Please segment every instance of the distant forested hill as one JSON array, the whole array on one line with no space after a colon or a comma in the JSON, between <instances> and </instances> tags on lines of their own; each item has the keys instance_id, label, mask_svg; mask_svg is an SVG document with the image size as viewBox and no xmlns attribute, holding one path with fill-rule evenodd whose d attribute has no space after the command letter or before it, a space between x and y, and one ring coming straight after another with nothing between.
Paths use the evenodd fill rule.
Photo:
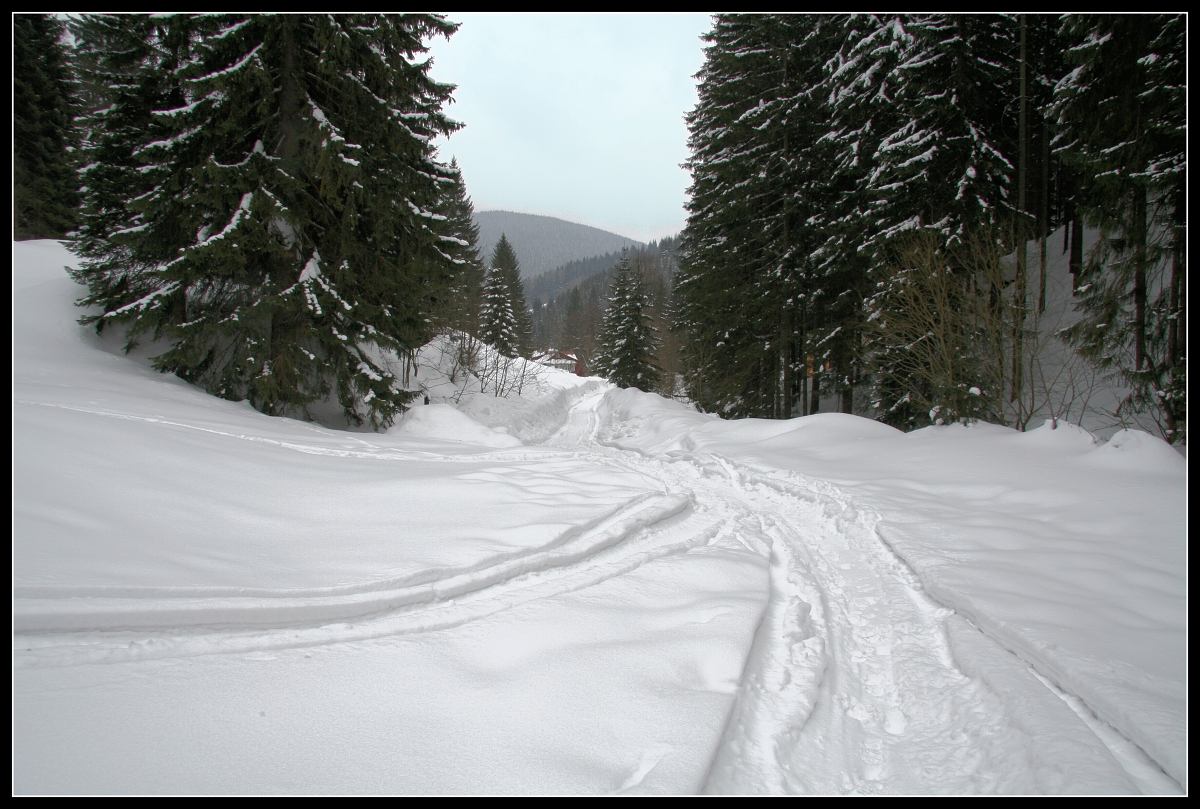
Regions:
<instances>
[{"instance_id":1,"label":"distant forested hill","mask_svg":"<svg viewBox=\"0 0 1200 809\"><path fill-rule=\"evenodd\" d=\"M587 259L615 252L619 254L622 248L642 246L640 242L604 230L551 217L504 211L482 211L474 214L474 220L480 231L479 245L481 258L488 259L503 232L513 246L521 265L522 278L531 278L576 260Z\"/></svg>"},{"instance_id":2,"label":"distant forested hill","mask_svg":"<svg viewBox=\"0 0 1200 809\"><path fill-rule=\"evenodd\" d=\"M622 251L615 251L592 257L571 261L557 268L528 279L525 284L526 298L531 304L536 300L548 303L561 293L569 291L572 287L577 286L586 279L610 269L620 262Z\"/></svg>"}]
</instances>

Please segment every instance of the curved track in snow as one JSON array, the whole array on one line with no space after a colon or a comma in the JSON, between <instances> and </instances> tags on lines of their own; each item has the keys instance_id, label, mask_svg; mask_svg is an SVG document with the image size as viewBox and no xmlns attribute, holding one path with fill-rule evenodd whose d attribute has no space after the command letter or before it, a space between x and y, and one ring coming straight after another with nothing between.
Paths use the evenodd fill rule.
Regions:
<instances>
[{"instance_id":1,"label":"curved track in snow","mask_svg":"<svg viewBox=\"0 0 1200 809\"><path fill-rule=\"evenodd\" d=\"M1050 690L1025 707L1030 716L1014 716L1005 681L1028 700L1029 689L1011 683L1032 676L1007 652L981 665L981 657L996 653L990 642L924 593L918 580L877 535L876 520L833 486L792 473L747 466L702 453L643 454L606 445L600 406L603 389L574 398L547 446L640 476L655 493L640 497L542 547L466 569L441 571L431 580L379 582L367 588L292 591L60 592L47 588L14 593L14 666L23 668L117 662L324 645L453 627L535 600L588 587L661 557L716 542L737 543L769 560L771 593L720 745L704 788L715 793L933 793L1136 792L1104 745L1089 732L1061 734L1061 726L1083 724ZM1034 714L1056 716L1040 727Z\"/></svg>"},{"instance_id":2,"label":"curved track in snow","mask_svg":"<svg viewBox=\"0 0 1200 809\"><path fill-rule=\"evenodd\" d=\"M771 593L726 731L704 788L713 793L933 793L1136 792L1112 754L1054 694L1036 683L1029 710L1054 716L1040 726L1029 717L1013 719L1013 704L992 681L965 673L959 659L976 643L973 663L990 654L984 668L1007 667L1027 700L1033 673L925 593L915 575L891 551L875 530L876 517L860 511L835 487L788 472L753 468L711 455L675 451L664 457L604 447L604 427L599 409L603 391L578 402L565 425L548 443L588 451L636 470L668 492L689 491L699 512L728 527L740 542L771 557ZM961 637L955 644L948 627Z\"/></svg>"}]
</instances>

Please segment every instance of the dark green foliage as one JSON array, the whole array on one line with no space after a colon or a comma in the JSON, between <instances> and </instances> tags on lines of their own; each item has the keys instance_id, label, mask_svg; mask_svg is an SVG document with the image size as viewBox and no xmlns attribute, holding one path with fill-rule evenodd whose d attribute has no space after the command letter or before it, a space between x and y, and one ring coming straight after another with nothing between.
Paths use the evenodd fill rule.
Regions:
<instances>
[{"instance_id":1,"label":"dark green foliage","mask_svg":"<svg viewBox=\"0 0 1200 809\"><path fill-rule=\"evenodd\" d=\"M61 238L75 227L79 201L77 177L72 157L77 138L73 120L76 113L66 49L62 42L65 24L45 14L14 14L13 19L13 123L14 239Z\"/></svg>"},{"instance_id":2,"label":"dark green foliage","mask_svg":"<svg viewBox=\"0 0 1200 809\"><path fill-rule=\"evenodd\" d=\"M450 182L445 182L446 193L437 213L446 217L445 225L440 227L443 252L450 257L454 266L452 272L447 278L448 288L439 292L439 299L434 307L435 321L438 325L478 337L484 280L484 269L478 253L479 230L472 220L473 204L467 193L457 161L452 159L448 172Z\"/></svg>"},{"instance_id":3,"label":"dark green foliage","mask_svg":"<svg viewBox=\"0 0 1200 809\"><path fill-rule=\"evenodd\" d=\"M1047 236L1057 227L1071 225L1072 272L1082 272L1081 220L1101 229L1102 239L1080 288L1087 317L1070 335L1083 354L1111 367L1134 392L1124 407L1131 413L1163 412L1164 433L1178 437L1184 428L1186 349L1185 77L1186 21L1179 16L964 15L718 15L708 36L697 107L689 116L692 185L676 292L689 395L701 408L728 416L788 417L816 411L821 396L839 395L844 411L866 410L854 391L871 392L870 409L907 429L931 423L930 408L908 408L920 380L905 380L905 362L889 367L864 319L897 305L895 255L926 232L954 275L990 286L971 291L1005 310L986 329L991 380L989 416L1022 427L1036 409L1028 377L1038 318L1046 307ZM996 257L1016 252L1015 266L998 275L955 263L963 255ZM941 410L972 419L973 399Z\"/></svg>"},{"instance_id":4,"label":"dark green foliage","mask_svg":"<svg viewBox=\"0 0 1200 809\"><path fill-rule=\"evenodd\" d=\"M1063 29L1072 47L1066 56L1074 68L1056 87L1055 102L1059 128L1058 150L1086 180L1079 207L1086 222L1100 230L1100 238L1079 279L1081 320L1067 333L1080 352L1132 389L1122 406L1126 411L1158 413L1168 439L1182 442L1186 437L1186 19L1181 15L1089 15L1068 18Z\"/></svg>"},{"instance_id":5,"label":"dark green foliage","mask_svg":"<svg viewBox=\"0 0 1200 809\"><path fill-rule=\"evenodd\" d=\"M517 316L513 309L513 297L509 278L503 270L494 267L487 272L482 292L480 339L485 343L492 346L504 357L513 358L517 356L521 345L517 322Z\"/></svg>"},{"instance_id":6,"label":"dark green foliage","mask_svg":"<svg viewBox=\"0 0 1200 809\"><path fill-rule=\"evenodd\" d=\"M560 290L544 304L534 303L534 346L540 349L556 348L571 351L590 369L598 349L603 317L622 256L605 255L589 260L570 263L545 275L558 277L550 281L551 288ZM675 395L676 375L680 372L679 335L674 329L673 282L677 272L678 237L669 237L626 252L629 262L646 284L647 310L660 342L653 361L664 371L657 391L668 396ZM598 270L568 283L566 289L560 289L557 280L590 265ZM531 287L543 277L539 275L530 282Z\"/></svg>"},{"instance_id":7,"label":"dark green foliage","mask_svg":"<svg viewBox=\"0 0 1200 809\"><path fill-rule=\"evenodd\" d=\"M659 383L661 370L653 361L659 342L648 311L648 300L641 274L625 256L620 264L610 292L608 307L605 311L599 345L594 362L594 370L622 388L634 387L646 391L652 391Z\"/></svg>"},{"instance_id":8,"label":"dark green foliage","mask_svg":"<svg viewBox=\"0 0 1200 809\"><path fill-rule=\"evenodd\" d=\"M532 322L520 275L520 264L510 242L503 233L494 250L484 288L480 338L494 346L506 357L528 356L532 334Z\"/></svg>"},{"instance_id":9,"label":"dark green foliage","mask_svg":"<svg viewBox=\"0 0 1200 809\"><path fill-rule=\"evenodd\" d=\"M452 89L428 78L424 39L453 33L454 26L433 15L113 17L86 19L82 38L96 53L96 79L109 103L89 117L86 219L77 248L90 294L80 303L103 309L84 322L128 324L130 344L145 334L172 344L154 363L227 399L247 399L264 413L308 416L308 406L334 394L350 421L387 426L411 397L396 380L401 361L432 336L434 310L454 285L456 260L464 260L452 216L440 212L458 173L434 161L431 139L457 127L440 112Z\"/></svg>"},{"instance_id":10,"label":"dark green foliage","mask_svg":"<svg viewBox=\"0 0 1200 809\"><path fill-rule=\"evenodd\" d=\"M692 185L677 291L689 395L704 409L730 416L788 417L807 406L808 358L824 337L839 331L832 321L841 315L829 307L840 291L821 283L815 253L824 238L817 222L832 200L827 161L829 112L822 82L838 22L834 19L803 15L720 15L709 35L696 109L689 115Z\"/></svg>"}]
</instances>

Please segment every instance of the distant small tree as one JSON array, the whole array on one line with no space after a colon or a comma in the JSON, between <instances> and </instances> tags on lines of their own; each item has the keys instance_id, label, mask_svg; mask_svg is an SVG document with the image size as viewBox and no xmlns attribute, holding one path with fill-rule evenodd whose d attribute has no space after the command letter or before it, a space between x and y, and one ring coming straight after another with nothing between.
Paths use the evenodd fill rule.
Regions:
<instances>
[{"instance_id":1,"label":"distant small tree","mask_svg":"<svg viewBox=\"0 0 1200 809\"><path fill-rule=\"evenodd\" d=\"M490 275L499 273L494 283L503 285L507 293L509 306L512 316L512 353L507 356L528 356L532 334L532 320L520 275L520 265L514 249L503 233L493 252L488 284L491 282ZM489 326L485 323L484 328L495 328L495 324ZM494 307L490 311L494 313L500 311ZM490 306L485 301L485 307Z\"/></svg>"},{"instance_id":2,"label":"distant small tree","mask_svg":"<svg viewBox=\"0 0 1200 809\"><path fill-rule=\"evenodd\" d=\"M649 314L646 290L640 275L631 265L626 255L622 260L610 294L609 305L604 316L600 342L594 364L595 370L622 388L634 387L646 391L654 390L660 380L661 370L653 360L659 342Z\"/></svg>"},{"instance_id":3,"label":"distant small tree","mask_svg":"<svg viewBox=\"0 0 1200 809\"><path fill-rule=\"evenodd\" d=\"M507 275L502 269L493 267L487 272L483 286L481 312L480 340L494 347L503 356L511 358L517 356L520 343L517 318L512 306L512 297Z\"/></svg>"}]
</instances>

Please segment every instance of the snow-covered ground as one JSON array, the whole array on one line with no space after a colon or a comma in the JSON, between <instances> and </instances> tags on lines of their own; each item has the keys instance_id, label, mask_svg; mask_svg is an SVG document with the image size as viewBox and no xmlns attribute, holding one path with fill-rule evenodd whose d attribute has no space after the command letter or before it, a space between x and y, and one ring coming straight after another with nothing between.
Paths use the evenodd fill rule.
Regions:
<instances>
[{"instance_id":1,"label":"snow-covered ground","mask_svg":"<svg viewBox=\"0 0 1200 809\"><path fill-rule=\"evenodd\" d=\"M13 775L15 792L757 793L1178 793L1186 782L1186 461L1146 433L1122 432L1103 445L1069 424L1022 433L988 426L931 428L907 435L856 417L826 414L783 422L718 420L657 397L545 369L512 398L496 398L459 370L450 381L446 343L422 351L415 380L431 395L384 434L340 431L260 414L157 373L75 323L80 289L61 270L73 258L57 242L14 243L13 444Z\"/></svg>"}]
</instances>

